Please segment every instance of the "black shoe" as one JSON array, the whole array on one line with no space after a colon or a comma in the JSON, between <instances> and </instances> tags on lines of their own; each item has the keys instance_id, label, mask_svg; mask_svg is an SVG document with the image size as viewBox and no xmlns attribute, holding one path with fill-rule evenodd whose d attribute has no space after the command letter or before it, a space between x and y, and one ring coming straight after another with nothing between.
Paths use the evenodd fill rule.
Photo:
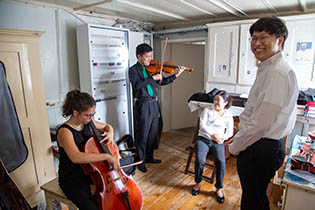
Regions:
<instances>
[{"instance_id":1,"label":"black shoe","mask_svg":"<svg viewBox=\"0 0 315 210\"><path fill-rule=\"evenodd\" d=\"M201 189L197 190L192 189L192 195L195 196L199 194L200 190Z\"/></svg>"},{"instance_id":2,"label":"black shoe","mask_svg":"<svg viewBox=\"0 0 315 210\"><path fill-rule=\"evenodd\" d=\"M224 195L221 197L218 196L216 192L215 191L216 198L217 196L217 200L219 203L223 203L225 199Z\"/></svg>"},{"instance_id":3,"label":"black shoe","mask_svg":"<svg viewBox=\"0 0 315 210\"><path fill-rule=\"evenodd\" d=\"M147 169L145 165L144 164L140 164L139 166L138 164L138 169L142 172L144 173L147 172Z\"/></svg>"},{"instance_id":4,"label":"black shoe","mask_svg":"<svg viewBox=\"0 0 315 210\"><path fill-rule=\"evenodd\" d=\"M149 163L158 164L162 162L162 160L158 159L148 159L144 162Z\"/></svg>"}]
</instances>

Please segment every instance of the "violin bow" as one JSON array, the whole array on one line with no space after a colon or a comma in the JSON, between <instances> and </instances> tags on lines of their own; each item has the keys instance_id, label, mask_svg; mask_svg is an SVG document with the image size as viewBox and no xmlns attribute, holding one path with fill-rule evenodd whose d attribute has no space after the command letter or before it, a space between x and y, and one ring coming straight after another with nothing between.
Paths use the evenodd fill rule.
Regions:
<instances>
[{"instance_id":1,"label":"violin bow","mask_svg":"<svg viewBox=\"0 0 315 210\"><path fill-rule=\"evenodd\" d=\"M141 164L145 161L142 160L140 161L138 161L133 163L122 165L120 167L121 169L132 166Z\"/></svg>"},{"instance_id":2,"label":"violin bow","mask_svg":"<svg viewBox=\"0 0 315 210\"><path fill-rule=\"evenodd\" d=\"M167 47L168 37L166 37L163 50L162 53L161 63L160 74L162 74L162 72L164 60L166 49Z\"/></svg>"}]
</instances>

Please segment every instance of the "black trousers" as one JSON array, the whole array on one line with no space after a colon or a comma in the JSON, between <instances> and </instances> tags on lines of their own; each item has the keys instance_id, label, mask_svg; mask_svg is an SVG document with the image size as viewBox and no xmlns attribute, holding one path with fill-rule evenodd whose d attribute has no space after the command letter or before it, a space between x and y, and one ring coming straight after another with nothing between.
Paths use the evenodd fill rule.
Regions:
<instances>
[{"instance_id":1,"label":"black trousers","mask_svg":"<svg viewBox=\"0 0 315 210\"><path fill-rule=\"evenodd\" d=\"M241 210L270 210L268 198L266 194L267 188L270 181L274 176L276 171L280 168L283 163L285 156L285 138L278 140L262 138L249 147L245 150L240 153L237 159L237 168L242 188Z\"/></svg>"},{"instance_id":2,"label":"black trousers","mask_svg":"<svg viewBox=\"0 0 315 210\"><path fill-rule=\"evenodd\" d=\"M60 182L60 179L59 182L60 187L68 199L72 201L80 210L98 210L98 208L96 202L92 196L90 187L91 181L88 176L86 179L80 178L81 179L73 178L75 179Z\"/></svg>"},{"instance_id":3,"label":"black trousers","mask_svg":"<svg viewBox=\"0 0 315 210\"><path fill-rule=\"evenodd\" d=\"M148 101L143 102L137 101L135 105L135 136L137 159L140 160L152 159L154 150L155 142L157 140L158 136L159 114L159 106L157 100L152 100Z\"/></svg>"},{"instance_id":4,"label":"black trousers","mask_svg":"<svg viewBox=\"0 0 315 210\"><path fill-rule=\"evenodd\" d=\"M216 182L215 187L219 189L223 188L223 185L225 173L225 148L224 144L219 144L212 140L207 139L201 136L198 136L195 145L195 151L196 155L195 164L195 182L197 183L201 183L203 171L206 160L206 158L208 153L211 155L215 162L216 172Z\"/></svg>"}]
</instances>

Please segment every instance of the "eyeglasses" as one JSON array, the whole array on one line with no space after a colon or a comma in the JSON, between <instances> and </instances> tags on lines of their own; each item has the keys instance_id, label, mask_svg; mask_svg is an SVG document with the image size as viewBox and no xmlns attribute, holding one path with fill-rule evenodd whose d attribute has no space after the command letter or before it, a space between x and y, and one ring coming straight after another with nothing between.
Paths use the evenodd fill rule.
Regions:
<instances>
[{"instance_id":1,"label":"eyeglasses","mask_svg":"<svg viewBox=\"0 0 315 210\"><path fill-rule=\"evenodd\" d=\"M270 38L272 37L267 35L261 35L263 36L255 37L257 36L252 36L249 40L250 42L255 43L257 42L255 41L260 41L258 42L263 43Z\"/></svg>"},{"instance_id":2,"label":"eyeglasses","mask_svg":"<svg viewBox=\"0 0 315 210\"><path fill-rule=\"evenodd\" d=\"M84 116L88 118L89 119L93 118L96 113L95 111L93 114L81 114Z\"/></svg>"}]
</instances>

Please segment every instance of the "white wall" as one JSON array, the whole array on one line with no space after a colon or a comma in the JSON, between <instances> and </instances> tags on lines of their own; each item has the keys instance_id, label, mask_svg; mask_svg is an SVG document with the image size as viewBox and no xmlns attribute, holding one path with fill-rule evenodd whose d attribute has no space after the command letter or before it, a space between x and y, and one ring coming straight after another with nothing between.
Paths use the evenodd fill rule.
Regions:
<instances>
[{"instance_id":1,"label":"white wall","mask_svg":"<svg viewBox=\"0 0 315 210\"><path fill-rule=\"evenodd\" d=\"M57 40L56 33L56 24L55 11L53 10L46 9L29 6L26 6L23 4L12 2L0 1L0 28L21 29L32 30L45 31L45 32L40 39L40 46L41 62L43 71L44 81L54 81L58 82L58 74L56 74L58 65L57 49L56 40ZM58 99L59 95L58 94L58 83L53 84L52 82L45 82L46 98L49 100Z\"/></svg>"}]
</instances>

